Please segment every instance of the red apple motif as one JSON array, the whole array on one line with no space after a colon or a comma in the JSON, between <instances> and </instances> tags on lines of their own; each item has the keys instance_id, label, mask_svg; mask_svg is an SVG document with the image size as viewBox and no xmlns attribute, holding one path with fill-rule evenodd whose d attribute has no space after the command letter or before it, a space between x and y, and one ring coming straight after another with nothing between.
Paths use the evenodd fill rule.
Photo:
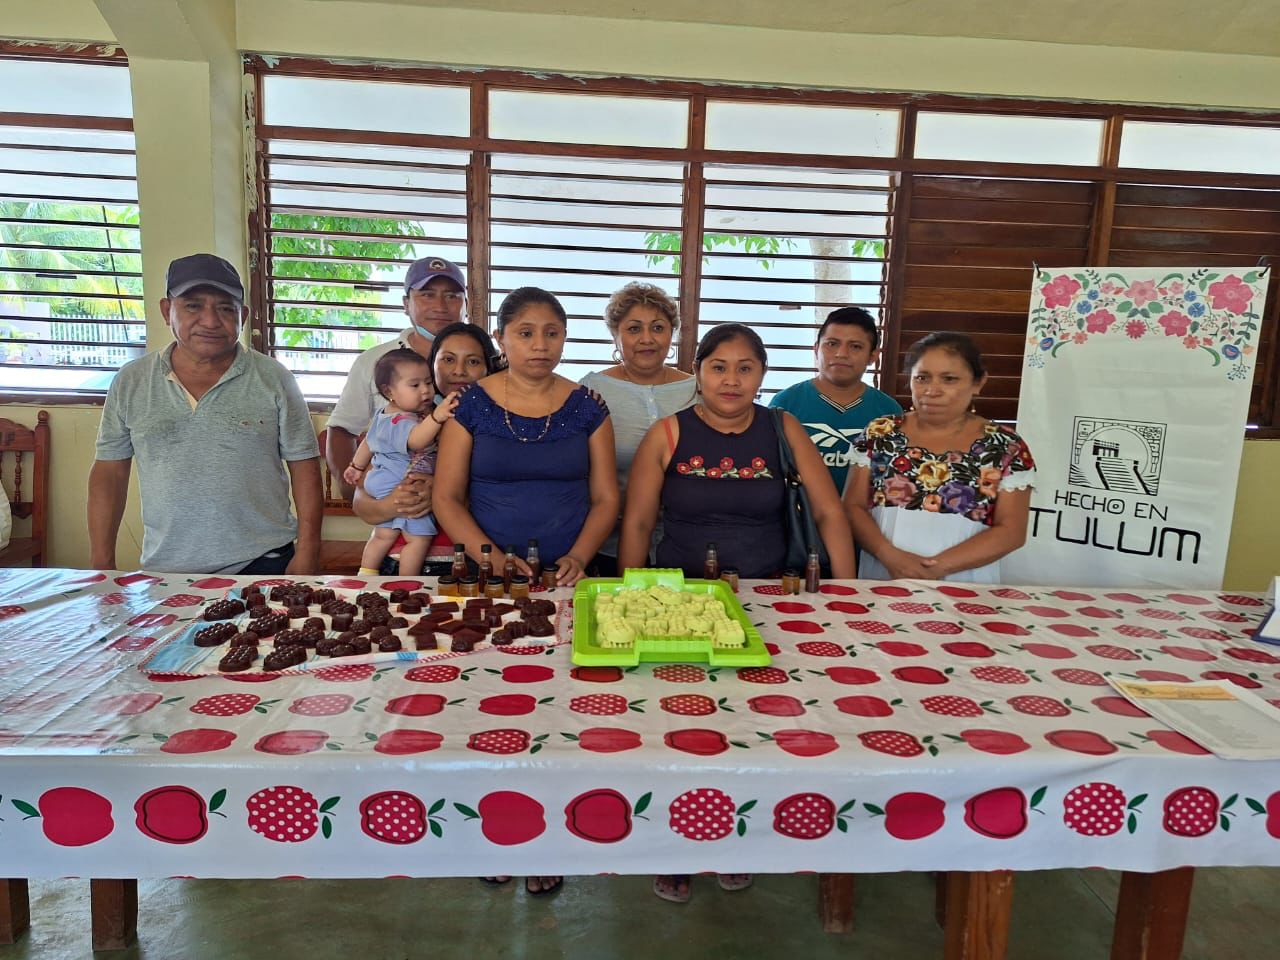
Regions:
<instances>
[{"instance_id":1,"label":"red apple motif","mask_svg":"<svg viewBox=\"0 0 1280 960\"><path fill-rule=\"evenodd\" d=\"M1226 671L1208 671L1201 674L1202 679L1213 680L1223 680L1245 689L1257 689L1263 685L1253 677Z\"/></svg>"},{"instance_id":2,"label":"red apple motif","mask_svg":"<svg viewBox=\"0 0 1280 960\"><path fill-rule=\"evenodd\" d=\"M838 644L826 641L804 641L796 644L796 651L807 655L831 658L840 658L846 656L846 650ZM770 651L772 655L777 655L779 651L775 649Z\"/></svg>"},{"instance_id":3,"label":"red apple motif","mask_svg":"<svg viewBox=\"0 0 1280 960\"><path fill-rule=\"evenodd\" d=\"M445 707L447 702L443 696L434 694L413 694L390 699L384 708L387 713L409 716L426 716L440 713Z\"/></svg>"},{"instance_id":4,"label":"red apple motif","mask_svg":"<svg viewBox=\"0 0 1280 960\"><path fill-rule=\"evenodd\" d=\"M633 810L628 799L616 790L601 788L580 794L568 803L565 809L566 827L573 836L595 843L617 843L631 834ZM651 794L644 794L637 803L636 814L641 813L647 806Z\"/></svg>"},{"instance_id":5,"label":"red apple motif","mask_svg":"<svg viewBox=\"0 0 1280 960\"><path fill-rule=\"evenodd\" d=\"M176 608L194 606L204 602L204 597L193 594L180 593L168 596L160 602L161 606Z\"/></svg>"},{"instance_id":6,"label":"red apple motif","mask_svg":"<svg viewBox=\"0 0 1280 960\"><path fill-rule=\"evenodd\" d=\"M409 579L401 580L387 581L380 585L379 589L388 592L396 590L404 590L412 592L422 589L424 585L422 581Z\"/></svg>"},{"instance_id":7,"label":"red apple motif","mask_svg":"<svg viewBox=\"0 0 1280 960\"><path fill-rule=\"evenodd\" d=\"M832 702L840 712L856 716L871 717L891 716L894 712L893 706L881 697L871 696L849 696L836 699Z\"/></svg>"},{"instance_id":8,"label":"red apple motif","mask_svg":"<svg viewBox=\"0 0 1280 960\"><path fill-rule=\"evenodd\" d=\"M972 589L949 585L939 585L937 588L938 592L954 598L964 599L977 597L978 593Z\"/></svg>"},{"instance_id":9,"label":"red apple motif","mask_svg":"<svg viewBox=\"0 0 1280 960\"><path fill-rule=\"evenodd\" d=\"M801 602L783 601L777 601L772 604L774 610L779 613L786 614L796 614L811 613L815 612L815 608L810 604Z\"/></svg>"},{"instance_id":10,"label":"red apple motif","mask_svg":"<svg viewBox=\"0 0 1280 960\"><path fill-rule=\"evenodd\" d=\"M885 829L894 838L902 840L917 840L931 835L941 829L945 822L945 802L939 798L925 793L905 792L893 796L882 809L870 804L863 804L873 815L883 815Z\"/></svg>"},{"instance_id":11,"label":"red apple motif","mask_svg":"<svg viewBox=\"0 0 1280 960\"><path fill-rule=\"evenodd\" d=\"M881 596L898 598L907 597L912 595L912 591L906 588L892 585L882 585L871 588L871 592Z\"/></svg>"},{"instance_id":12,"label":"red apple motif","mask_svg":"<svg viewBox=\"0 0 1280 960\"><path fill-rule=\"evenodd\" d=\"M135 716L149 711L163 699L160 694L150 693L132 693L107 697L97 702L93 707L97 713L119 716Z\"/></svg>"},{"instance_id":13,"label":"red apple motif","mask_svg":"<svg viewBox=\"0 0 1280 960\"><path fill-rule=\"evenodd\" d=\"M1168 595L1168 599L1186 605L1209 605L1212 601L1202 596L1193 594L1177 593L1172 593Z\"/></svg>"},{"instance_id":14,"label":"red apple motif","mask_svg":"<svg viewBox=\"0 0 1280 960\"><path fill-rule=\"evenodd\" d=\"M438 823L432 819L425 804L416 795L402 791L395 790L379 792L364 798L359 805L362 833L381 842L397 845L407 845L421 840L430 828L435 836L441 836L443 832ZM431 808L436 812L445 803L442 798Z\"/></svg>"},{"instance_id":15,"label":"red apple motif","mask_svg":"<svg viewBox=\"0 0 1280 960\"><path fill-rule=\"evenodd\" d=\"M192 728L178 731L168 737L160 747L160 751L171 754L184 754L210 752L225 749L236 739L236 734L230 731L208 728Z\"/></svg>"},{"instance_id":16,"label":"red apple motif","mask_svg":"<svg viewBox=\"0 0 1280 960\"><path fill-rule=\"evenodd\" d=\"M711 756L721 754L729 749L729 742L722 732L715 730L696 728L669 731L664 736L664 743L673 749L699 756Z\"/></svg>"},{"instance_id":17,"label":"red apple motif","mask_svg":"<svg viewBox=\"0 0 1280 960\"><path fill-rule=\"evenodd\" d=\"M529 714L535 710L538 702L533 696L524 694L503 694L482 699L478 707L480 712L497 716L515 716Z\"/></svg>"},{"instance_id":18,"label":"red apple motif","mask_svg":"<svg viewBox=\"0 0 1280 960\"><path fill-rule=\"evenodd\" d=\"M1058 730L1045 734L1045 738L1049 743L1062 749L1097 756L1107 755L1117 752L1117 747L1103 736L1093 731L1073 730Z\"/></svg>"},{"instance_id":19,"label":"red apple motif","mask_svg":"<svg viewBox=\"0 0 1280 960\"><path fill-rule=\"evenodd\" d=\"M124 635L109 645L109 649L121 652L136 652L146 649L159 640L158 636L132 635ZM150 675L154 681L156 675Z\"/></svg>"},{"instance_id":20,"label":"red apple motif","mask_svg":"<svg viewBox=\"0 0 1280 960\"><path fill-rule=\"evenodd\" d=\"M552 679L555 674L553 668L532 664L518 664L502 668L501 679L508 683L531 683L540 682Z\"/></svg>"},{"instance_id":21,"label":"red apple motif","mask_svg":"<svg viewBox=\"0 0 1280 960\"><path fill-rule=\"evenodd\" d=\"M854 667L829 667L824 671L831 681L844 685L865 685L879 682L881 678L878 674L871 670Z\"/></svg>"},{"instance_id":22,"label":"red apple motif","mask_svg":"<svg viewBox=\"0 0 1280 960\"><path fill-rule=\"evenodd\" d=\"M477 805L482 835L492 843L507 846L523 844L540 836L545 830L544 807L537 800L522 793L511 791L495 791L484 796Z\"/></svg>"},{"instance_id":23,"label":"red apple motif","mask_svg":"<svg viewBox=\"0 0 1280 960\"><path fill-rule=\"evenodd\" d=\"M177 614L148 612L137 615L127 622L127 626L142 627L156 627L167 626L177 621Z\"/></svg>"},{"instance_id":24,"label":"red apple motif","mask_svg":"<svg viewBox=\"0 0 1280 960\"><path fill-rule=\"evenodd\" d=\"M1238 624L1247 622L1248 618L1235 612L1223 610L1210 610L1200 613L1203 617L1212 621L1222 623Z\"/></svg>"},{"instance_id":25,"label":"red apple motif","mask_svg":"<svg viewBox=\"0 0 1280 960\"><path fill-rule=\"evenodd\" d=\"M572 668L570 675L572 679L587 682L608 683L621 681L623 677L622 670L615 666L580 666ZM550 668L542 668L551 673Z\"/></svg>"},{"instance_id":26,"label":"red apple motif","mask_svg":"<svg viewBox=\"0 0 1280 960\"><path fill-rule=\"evenodd\" d=\"M1020 647L1023 651L1044 659L1068 659L1073 658L1077 655L1073 650L1056 644L1038 643L1025 643Z\"/></svg>"},{"instance_id":27,"label":"red apple motif","mask_svg":"<svg viewBox=\"0 0 1280 960\"><path fill-rule=\"evenodd\" d=\"M1060 608L1036 605L1029 605L1022 608L1024 611L1033 615L1045 618L1063 618L1069 616L1068 612Z\"/></svg>"},{"instance_id":28,"label":"red apple motif","mask_svg":"<svg viewBox=\"0 0 1280 960\"><path fill-rule=\"evenodd\" d=\"M114 828L111 803L104 797L87 789L75 787L57 787L44 792L37 801L38 813L34 813L26 803L19 807L25 814L42 817L42 832L50 842L62 846L84 846L100 841L111 833Z\"/></svg>"},{"instance_id":29,"label":"red apple motif","mask_svg":"<svg viewBox=\"0 0 1280 960\"><path fill-rule=\"evenodd\" d=\"M1217 659L1216 655L1204 649L1174 645L1164 645L1159 648L1161 652L1179 659L1196 662L1207 662Z\"/></svg>"},{"instance_id":30,"label":"red apple motif","mask_svg":"<svg viewBox=\"0 0 1280 960\"><path fill-rule=\"evenodd\" d=\"M228 588L235 585L235 581L231 578L225 577L212 576L193 581L192 586L197 589L212 590L219 590Z\"/></svg>"},{"instance_id":31,"label":"red apple motif","mask_svg":"<svg viewBox=\"0 0 1280 960\"><path fill-rule=\"evenodd\" d=\"M1104 712L1119 716L1143 718L1150 716L1147 712L1123 697L1119 696L1102 696L1092 700L1093 704Z\"/></svg>"},{"instance_id":32,"label":"red apple motif","mask_svg":"<svg viewBox=\"0 0 1280 960\"><path fill-rule=\"evenodd\" d=\"M1056 623L1048 625L1048 629L1063 636L1075 638L1095 638L1099 635L1096 630L1082 625L1068 622L1069 623Z\"/></svg>"},{"instance_id":33,"label":"red apple motif","mask_svg":"<svg viewBox=\"0 0 1280 960\"><path fill-rule=\"evenodd\" d=\"M832 612L853 615L862 615L869 612L869 608L862 604L850 601L830 601L825 604L825 608Z\"/></svg>"},{"instance_id":34,"label":"red apple motif","mask_svg":"<svg viewBox=\"0 0 1280 960\"><path fill-rule=\"evenodd\" d=\"M1079 615L1100 619L1119 619L1121 615L1117 612L1112 610L1095 606L1077 607L1075 612Z\"/></svg>"},{"instance_id":35,"label":"red apple motif","mask_svg":"<svg viewBox=\"0 0 1280 960\"><path fill-rule=\"evenodd\" d=\"M1274 838L1280 839L1280 790L1268 796L1264 806L1259 804L1255 801L1250 801L1249 805L1256 811L1255 815L1264 811L1266 815L1265 828L1268 834ZM1264 808L1258 811L1259 806Z\"/></svg>"},{"instance_id":36,"label":"red apple motif","mask_svg":"<svg viewBox=\"0 0 1280 960\"><path fill-rule=\"evenodd\" d=\"M1023 833L1028 825L1026 797L1020 789L1013 787L1002 787L986 791L966 801L964 821L971 829L983 836L995 839L1010 839Z\"/></svg>"},{"instance_id":37,"label":"red apple motif","mask_svg":"<svg viewBox=\"0 0 1280 960\"><path fill-rule=\"evenodd\" d=\"M1208 750L1179 732L1167 729L1156 729L1146 731L1145 737L1168 751L1181 754L1197 756L1210 754Z\"/></svg>"},{"instance_id":38,"label":"red apple motif","mask_svg":"<svg viewBox=\"0 0 1280 960\"><path fill-rule=\"evenodd\" d=\"M794 729L776 731L771 738L785 753L805 758L820 756L833 752L839 748L839 743L835 737L824 732Z\"/></svg>"},{"instance_id":39,"label":"red apple motif","mask_svg":"<svg viewBox=\"0 0 1280 960\"><path fill-rule=\"evenodd\" d=\"M1263 601L1256 597L1237 595L1220 595L1219 600L1233 605L1251 607L1259 607L1265 605Z\"/></svg>"},{"instance_id":40,"label":"red apple motif","mask_svg":"<svg viewBox=\"0 0 1280 960\"><path fill-rule=\"evenodd\" d=\"M254 749L262 752L281 755L298 755L317 751L326 745L330 736L323 731L313 730L285 730L264 735L256 743Z\"/></svg>"},{"instance_id":41,"label":"red apple motif","mask_svg":"<svg viewBox=\"0 0 1280 960\"><path fill-rule=\"evenodd\" d=\"M856 595L858 591L854 588L841 584L826 583L819 586L819 592L826 595L847 596Z\"/></svg>"},{"instance_id":42,"label":"red apple motif","mask_svg":"<svg viewBox=\"0 0 1280 960\"><path fill-rule=\"evenodd\" d=\"M980 624L982 628L997 634L1015 636L1029 636L1030 632L1025 628L1015 623L1004 621L987 621Z\"/></svg>"},{"instance_id":43,"label":"red apple motif","mask_svg":"<svg viewBox=\"0 0 1280 960\"><path fill-rule=\"evenodd\" d=\"M1062 590L1052 591L1051 595L1065 601L1072 602L1091 601L1095 599L1093 595L1076 591Z\"/></svg>"},{"instance_id":44,"label":"red apple motif","mask_svg":"<svg viewBox=\"0 0 1280 960\"><path fill-rule=\"evenodd\" d=\"M202 796L190 788L179 785L157 787L145 793L135 802L136 824L139 831L149 838L172 844L187 844L197 841L208 832L207 810L215 811L225 797L225 791L218 791L208 809Z\"/></svg>"},{"instance_id":45,"label":"red apple motif","mask_svg":"<svg viewBox=\"0 0 1280 960\"><path fill-rule=\"evenodd\" d=\"M777 628L789 633L804 634L821 634L825 631L821 624L812 621L804 620L786 620L780 621L776 624Z\"/></svg>"},{"instance_id":46,"label":"red apple motif","mask_svg":"<svg viewBox=\"0 0 1280 960\"><path fill-rule=\"evenodd\" d=\"M947 684L949 678L945 673L934 668L921 666L895 668L891 671L894 677L904 682L931 685Z\"/></svg>"},{"instance_id":47,"label":"red apple motif","mask_svg":"<svg viewBox=\"0 0 1280 960\"><path fill-rule=\"evenodd\" d=\"M970 658L989 658L995 656L995 651L987 644L975 641L951 641L942 644L942 649L955 656Z\"/></svg>"},{"instance_id":48,"label":"red apple motif","mask_svg":"<svg viewBox=\"0 0 1280 960\"><path fill-rule=\"evenodd\" d=\"M638 733L624 728L594 727L582 730L576 738L580 748L591 752L602 753L614 753L639 748L642 744L642 739Z\"/></svg>"},{"instance_id":49,"label":"red apple motif","mask_svg":"<svg viewBox=\"0 0 1280 960\"><path fill-rule=\"evenodd\" d=\"M106 579L105 573L99 572L83 577L72 580L71 583L75 584L100 582Z\"/></svg>"},{"instance_id":50,"label":"red apple motif","mask_svg":"<svg viewBox=\"0 0 1280 960\"><path fill-rule=\"evenodd\" d=\"M914 643L902 641L880 641L874 645L877 649L889 656L900 657L914 657L927 655L928 651L921 645Z\"/></svg>"},{"instance_id":51,"label":"red apple motif","mask_svg":"<svg viewBox=\"0 0 1280 960\"><path fill-rule=\"evenodd\" d=\"M131 586L137 584L146 584L157 583L161 581L160 577L139 572L135 572L114 578L114 582L120 586Z\"/></svg>"},{"instance_id":52,"label":"red apple motif","mask_svg":"<svg viewBox=\"0 0 1280 960\"><path fill-rule=\"evenodd\" d=\"M326 586L339 589L361 589L367 586L367 581L361 579L347 578L332 580L325 580Z\"/></svg>"},{"instance_id":53,"label":"red apple motif","mask_svg":"<svg viewBox=\"0 0 1280 960\"><path fill-rule=\"evenodd\" d=\"M1191 678L1184 674L1174 672L1158 670L1143 669L1135 671L1135 675L1144 680L1159 682L1189 682Z\"/></svg>"},{"instance_id":54,"label":"red apple motif","mask_svg":"<svg viewBox=\"0 0 1280 960\"><path fill-rule=\"evenodd\" d=\"M1131 593L1106 593L1105 598L1115 602L1141 604L1146 603L1147 599L1141 596Z\"/></svg>"},{"instance_id":55,"label":"red apple motif","mask_svg":"<svg viewBox=\"0 0 1280 960\"><path fill-rule=\"evenodd\" d=\"M796 697L785 695L762 695L748 699L749 708L754 712L777 717L790 717L803 715L806 711L804 704Z\"/></svg>"},{"instance_id":56,"label":"red apple motif","mask_svg":"<svg viewBox=\"0 0 1280 960\"><path fill-rule=\"evenodd\" d=\"M1064 682L1077 685L1098 686L1107 686L1108 682L1103 675L1094 671L1075 668L1066 668L1052 671L1053 675Z\"/></svg>"},{"instance_id":57,"label":"red apple motif","mask_svg":"<svg viewBox=\"0 0 1280 960\"><path fill-rule=\"evenodd\" d=\"M439 748L443 741L443 736L430 730L412 729L396 729L385 732L378 736L373 749L381 754L400 756L428 752Z\"/></svg>"},{"instance_id":58,"label":"red apple motif","mask_svg":"<svg viewBox=\"0 0 1280 960\"><path fill-rule=\"evenodd\" d=\"M1229 657L1242 661L1265 664L1273 664L1280 663L1280 659L1262 650L1253 648L1228 648L1223 651Z\"/></svg>"},{"instance_id":59,"label":"red apple motif","mask_svg":"<svg viewBox=\"0 0 1280 960\"><path fill-rule=\"evenodd\" d=\"M983 729L968 729L961 732L960 737L967 745L976 750L997 755L1011 755L1030 749L1030 745L1020 736L1008 732Z\"/></svg>"}]
</instances>

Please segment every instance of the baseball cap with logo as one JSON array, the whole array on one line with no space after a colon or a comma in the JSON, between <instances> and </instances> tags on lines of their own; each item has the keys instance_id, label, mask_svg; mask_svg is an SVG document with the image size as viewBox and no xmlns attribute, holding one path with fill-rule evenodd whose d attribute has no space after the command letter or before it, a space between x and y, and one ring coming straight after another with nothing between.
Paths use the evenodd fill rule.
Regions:
<instances>
[{"instance_id":1,"label":"baseball cap with logo","mask_svg":"<svg viewBox=\"0 0 1280 960\"><path fill-rule=\"evenodd\" d=\"M209 286L221 290L241 302L245 301L242 281L235 267L226 260L211 254L196 254L173 260L169 265L166 277L166 296L172 298L202 286Z\"/></svg>"},{"instance_id":2,"label":"baseball cap with logo","mask_svg":"<svg viewBox=\"0 0 1280 960\"><path fill-rule=\"evenodd\" d=\"M454 263L441 257L428 257L416 261L409 266L405 278L405 290L421 290L432 280L438 277L446 277L454 281L461 290L465 291L466 287L465 279L461 269Z\"/></svg>"}]
</instances>

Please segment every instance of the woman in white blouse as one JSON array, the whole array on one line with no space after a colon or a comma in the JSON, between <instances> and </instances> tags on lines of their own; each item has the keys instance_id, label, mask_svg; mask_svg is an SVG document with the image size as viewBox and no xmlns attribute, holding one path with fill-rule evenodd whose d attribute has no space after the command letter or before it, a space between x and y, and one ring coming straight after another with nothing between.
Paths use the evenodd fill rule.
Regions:
<instances>
[{"instance_id":1,"label":"woman in white blouse","mask_svg":"<svg viewBox=\"0 0 1280 960\"><path fill-rule=\"evenodd\" d=\"M579 382L603 397L613 419L618 477L624 503L631 462L639 445L649 428L660 419L692 406L696 397L696 379L667 363L674 355L673 338L680 325L677 303L658 286L642 282L630 282L613 294L604 310L604 319L615 344L615 364L602 371L589 373ZM617 568L618 532L616 527L595 558L595 575L606 577L621 576ZM654 532L655 543L661 530Z\"/></svg>"}]
</instances>

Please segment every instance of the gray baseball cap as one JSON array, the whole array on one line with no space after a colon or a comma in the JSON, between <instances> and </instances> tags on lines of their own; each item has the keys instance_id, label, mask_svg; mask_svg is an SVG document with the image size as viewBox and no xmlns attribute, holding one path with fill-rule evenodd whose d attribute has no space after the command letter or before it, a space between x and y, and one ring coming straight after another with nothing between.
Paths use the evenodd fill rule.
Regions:
<instances>
[{"instance_id":1,"label":"gray baseball cap","mask_svg":"<svg viewBox=\"0 0 1280 960\"><path fill-rule=\"evenodd\" d=\"M201 286L210 286L223 291L240 302L244 302L244 288L238 272L231 263L215 255L201 253L173 260L169 265L166 277L166 297L180 296L188 291Z\"/></svg>"},{"instance_id":2,"label":"gray baseball cap","mask_svg":"<svg viewBox=\"0 0 1280 960\"><path fill-rule=\"evenodd\" d=\"M408 268L405 278L405 291L420 290L437 277L447 277L455 282L461 290L466 291L466 282L461 268L451 261L440 257L428 257L413 262Z\"/></svg>"}]
</instances>

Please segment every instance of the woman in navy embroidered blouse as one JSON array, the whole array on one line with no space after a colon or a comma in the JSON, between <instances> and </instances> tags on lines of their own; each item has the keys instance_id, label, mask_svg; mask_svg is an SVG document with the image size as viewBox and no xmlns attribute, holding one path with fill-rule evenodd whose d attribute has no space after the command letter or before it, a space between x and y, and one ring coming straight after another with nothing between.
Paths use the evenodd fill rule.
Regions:
<instances>
[{"instance_id":1,"label":"woman in navy embroidered blouse","mask_svg":"<svg viewBox=\"0 0 1280 960\"><path fill-rule=\"evenodd\" d=\"M558 581L565 586L576 583L614 525L619 505L612 426L606 407L597 396L555 373L568 327L563 308L553 294L527 286L509 293L497 312L497 337L509 369L485 378L465 394L441 436L434 494L435 515L442 528L478 562L482 543L492 543L499 552L513 544L521 555L528 540L537 538L542 555L559 565ZM523 560L516 559L523 573L529 572Z\"/></svg>"}]
</instances>

